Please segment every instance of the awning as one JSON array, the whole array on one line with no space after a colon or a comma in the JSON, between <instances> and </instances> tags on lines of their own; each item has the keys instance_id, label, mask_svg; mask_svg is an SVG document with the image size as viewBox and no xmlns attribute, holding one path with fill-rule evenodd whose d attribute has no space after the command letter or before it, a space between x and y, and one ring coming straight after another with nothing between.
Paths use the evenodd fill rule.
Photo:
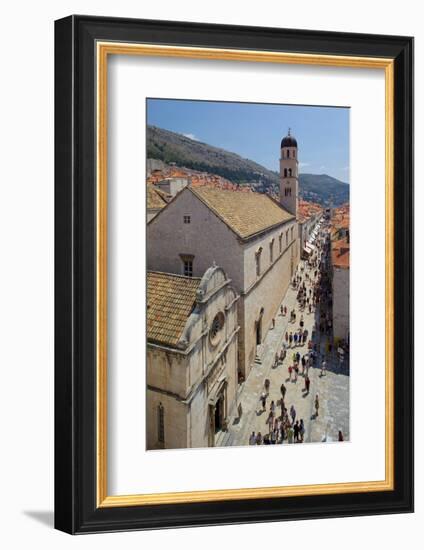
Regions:
<instances>
[{"instance_id":1,"label":"awning","mask_svg":"<svg viewBox=\"0 0 424 550\"><path fill-rule=\"evenodd\" d=\"M310 255L312 252L312 250L306 246L303 248L303 252L308 255Z\"/></svg>"},{"instance_id":2,"label":"awning","mask_svg":"<svg viewBox=\"0 0 424 550\"><path fill-rule=\"evenodd\" d=\"M311 249L311 251L315 250L316 249L315 244L314 246L311 242L307 242L305 246Z\"/></svg>"}]
</instances>

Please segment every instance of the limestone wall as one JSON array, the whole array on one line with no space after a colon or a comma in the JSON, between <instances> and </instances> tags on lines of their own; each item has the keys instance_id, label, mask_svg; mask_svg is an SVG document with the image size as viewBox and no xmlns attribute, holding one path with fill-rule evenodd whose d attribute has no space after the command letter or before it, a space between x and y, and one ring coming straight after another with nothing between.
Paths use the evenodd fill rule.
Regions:
<instances>
[{"instance_id":1,"label":"limestone wall","mask_svg":"<svg viewBox=\"0 0 424 550\"><path fill-rule=\"evenodd\" d=\"M338 268L334 267L333 270L333 332L334 338L338 338L347 339L349 332L349 269Z\"/></svg>"},{"instance_id":2,"label":"limestone wall","mask_svg":"<svg viewBox=\"0 0 424 550\"><path fill-rule=\"evenodd\" d=\"M146 401L146 446L148 450L155 449L167 448L171 449L176 448L186 448L188 441L188 410L187 406L174 398L170 396L149 390L147 390ZM163 405L164 411L165 440L163 444L158 441L158 409L160 402Z\"/></svg>"},{"instance_id":3,"label":"limestone wall","mask_svg":"<svg viewBox=\"0 0 424 550\"><path fill-rule=\"evenodd\" d=\"M232 283L237 292L243 287L243 268L242 249L238 244L236 235L209 209L196 197L188 189L184 189L175 201L171 203L147 225L147 269L152 270L183 274L183 264L179 254L189 254L194 255L193 268L193 276L202 276L205 272L214 262L224 269L233 282ZM191 223L185 224L183 219L184 215L191 215Z\"/></svg>"}]
</instances>

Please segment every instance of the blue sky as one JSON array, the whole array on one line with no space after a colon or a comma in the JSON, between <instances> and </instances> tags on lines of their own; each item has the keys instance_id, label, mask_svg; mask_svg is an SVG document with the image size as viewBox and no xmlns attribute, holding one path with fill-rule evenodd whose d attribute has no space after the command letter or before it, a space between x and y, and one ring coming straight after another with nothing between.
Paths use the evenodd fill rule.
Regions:
<instances>
[{"instance_id":1,"label":"blue sky","mask_svg":"<svg viewBox=\"0 0 424 550\"><path fill-rule=\"evenodd\" d=\"M298 141L300 172L306 173L327 174L346 182L349 182L349 108L343 108L285 105L176 100L148 99L147 104L147 118L148 124L186 135L192 138L236 153L245 158L253 160L272 170L279 170L280 141L287 133L289 127Z\"/></svg>"}]
</instances>

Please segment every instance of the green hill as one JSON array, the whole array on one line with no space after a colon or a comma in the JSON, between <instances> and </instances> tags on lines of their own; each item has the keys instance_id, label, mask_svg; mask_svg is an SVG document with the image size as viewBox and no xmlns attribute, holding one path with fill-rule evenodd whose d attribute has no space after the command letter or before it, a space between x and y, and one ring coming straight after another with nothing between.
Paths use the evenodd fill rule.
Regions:
<instances>
[{"instance_id":1,"label":"green hill","mask_svg":"<svg viewBox=\"0 0 424 550\"><path fill-rule=\"evenodd\" d=\"M178 166L185 167L195 170L217 174L235 183L248 183L259 192L265 192L269 190L278 191L279 185L279 174L266 168L251 160L243 158L236 154L189 138L183 135L152 126L147 126L147 158L162 160L167 164L174 163ZM300 196L304 199L328 205L332 196L335 207L349 200L349 185L327 175L300 174Z\"/></svg>"}]
</instances>

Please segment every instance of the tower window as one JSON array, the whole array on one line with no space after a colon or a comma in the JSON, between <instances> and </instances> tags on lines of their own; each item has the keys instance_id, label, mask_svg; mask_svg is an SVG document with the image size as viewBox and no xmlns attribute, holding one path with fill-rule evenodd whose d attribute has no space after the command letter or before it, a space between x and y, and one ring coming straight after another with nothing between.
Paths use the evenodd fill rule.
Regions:
<instances>
[{"instance_id":1,"label":"tower window","mask_svg":"<svg viewBox=\"0 0 424 550\"><path fill-rule=\"evenodd\" d=\"M290 156L290 152L291 151L287 150L287 155L286 155L288 159Z\"/></svg>"},{"instance_id":2,"label":"tower window","mask_svg":"<svg viewBox=\"0 0 424 550\"><path fill-rule=\"evenodd\" d=\"M288 169L289 177L293 176L292 175L292 169L290 168Z\"/></svg>"},{"instance_id":3,"label":"tower window","mask_svg":"<svg viewBox=\"0 0 424 550\"><path fill-rule=\"evenodd\" d=\"M284 168L284 177L287 177L287 168Z\"/></svg>"},{"instance_id":4,"label":"tower window","mask_svg":"<svg viewBox=\"0 0 424 550\"><path fill-rule=\"evenodd\" d=\"M270 263L272 263L274 258L274 239L272 239L269 246L270 248Z\"/></svg>"},{"instance_id":5,"label":"tower window","mask_svg":"<svg viewBox=\"0 0 424 550\"><path fill-rule=\"evenodd\" d=\"M165 442L164 418L164 408L162 404L163 403L159 403L158 410L158 442L163 443Z\"/></svg>"}]
</instances>

